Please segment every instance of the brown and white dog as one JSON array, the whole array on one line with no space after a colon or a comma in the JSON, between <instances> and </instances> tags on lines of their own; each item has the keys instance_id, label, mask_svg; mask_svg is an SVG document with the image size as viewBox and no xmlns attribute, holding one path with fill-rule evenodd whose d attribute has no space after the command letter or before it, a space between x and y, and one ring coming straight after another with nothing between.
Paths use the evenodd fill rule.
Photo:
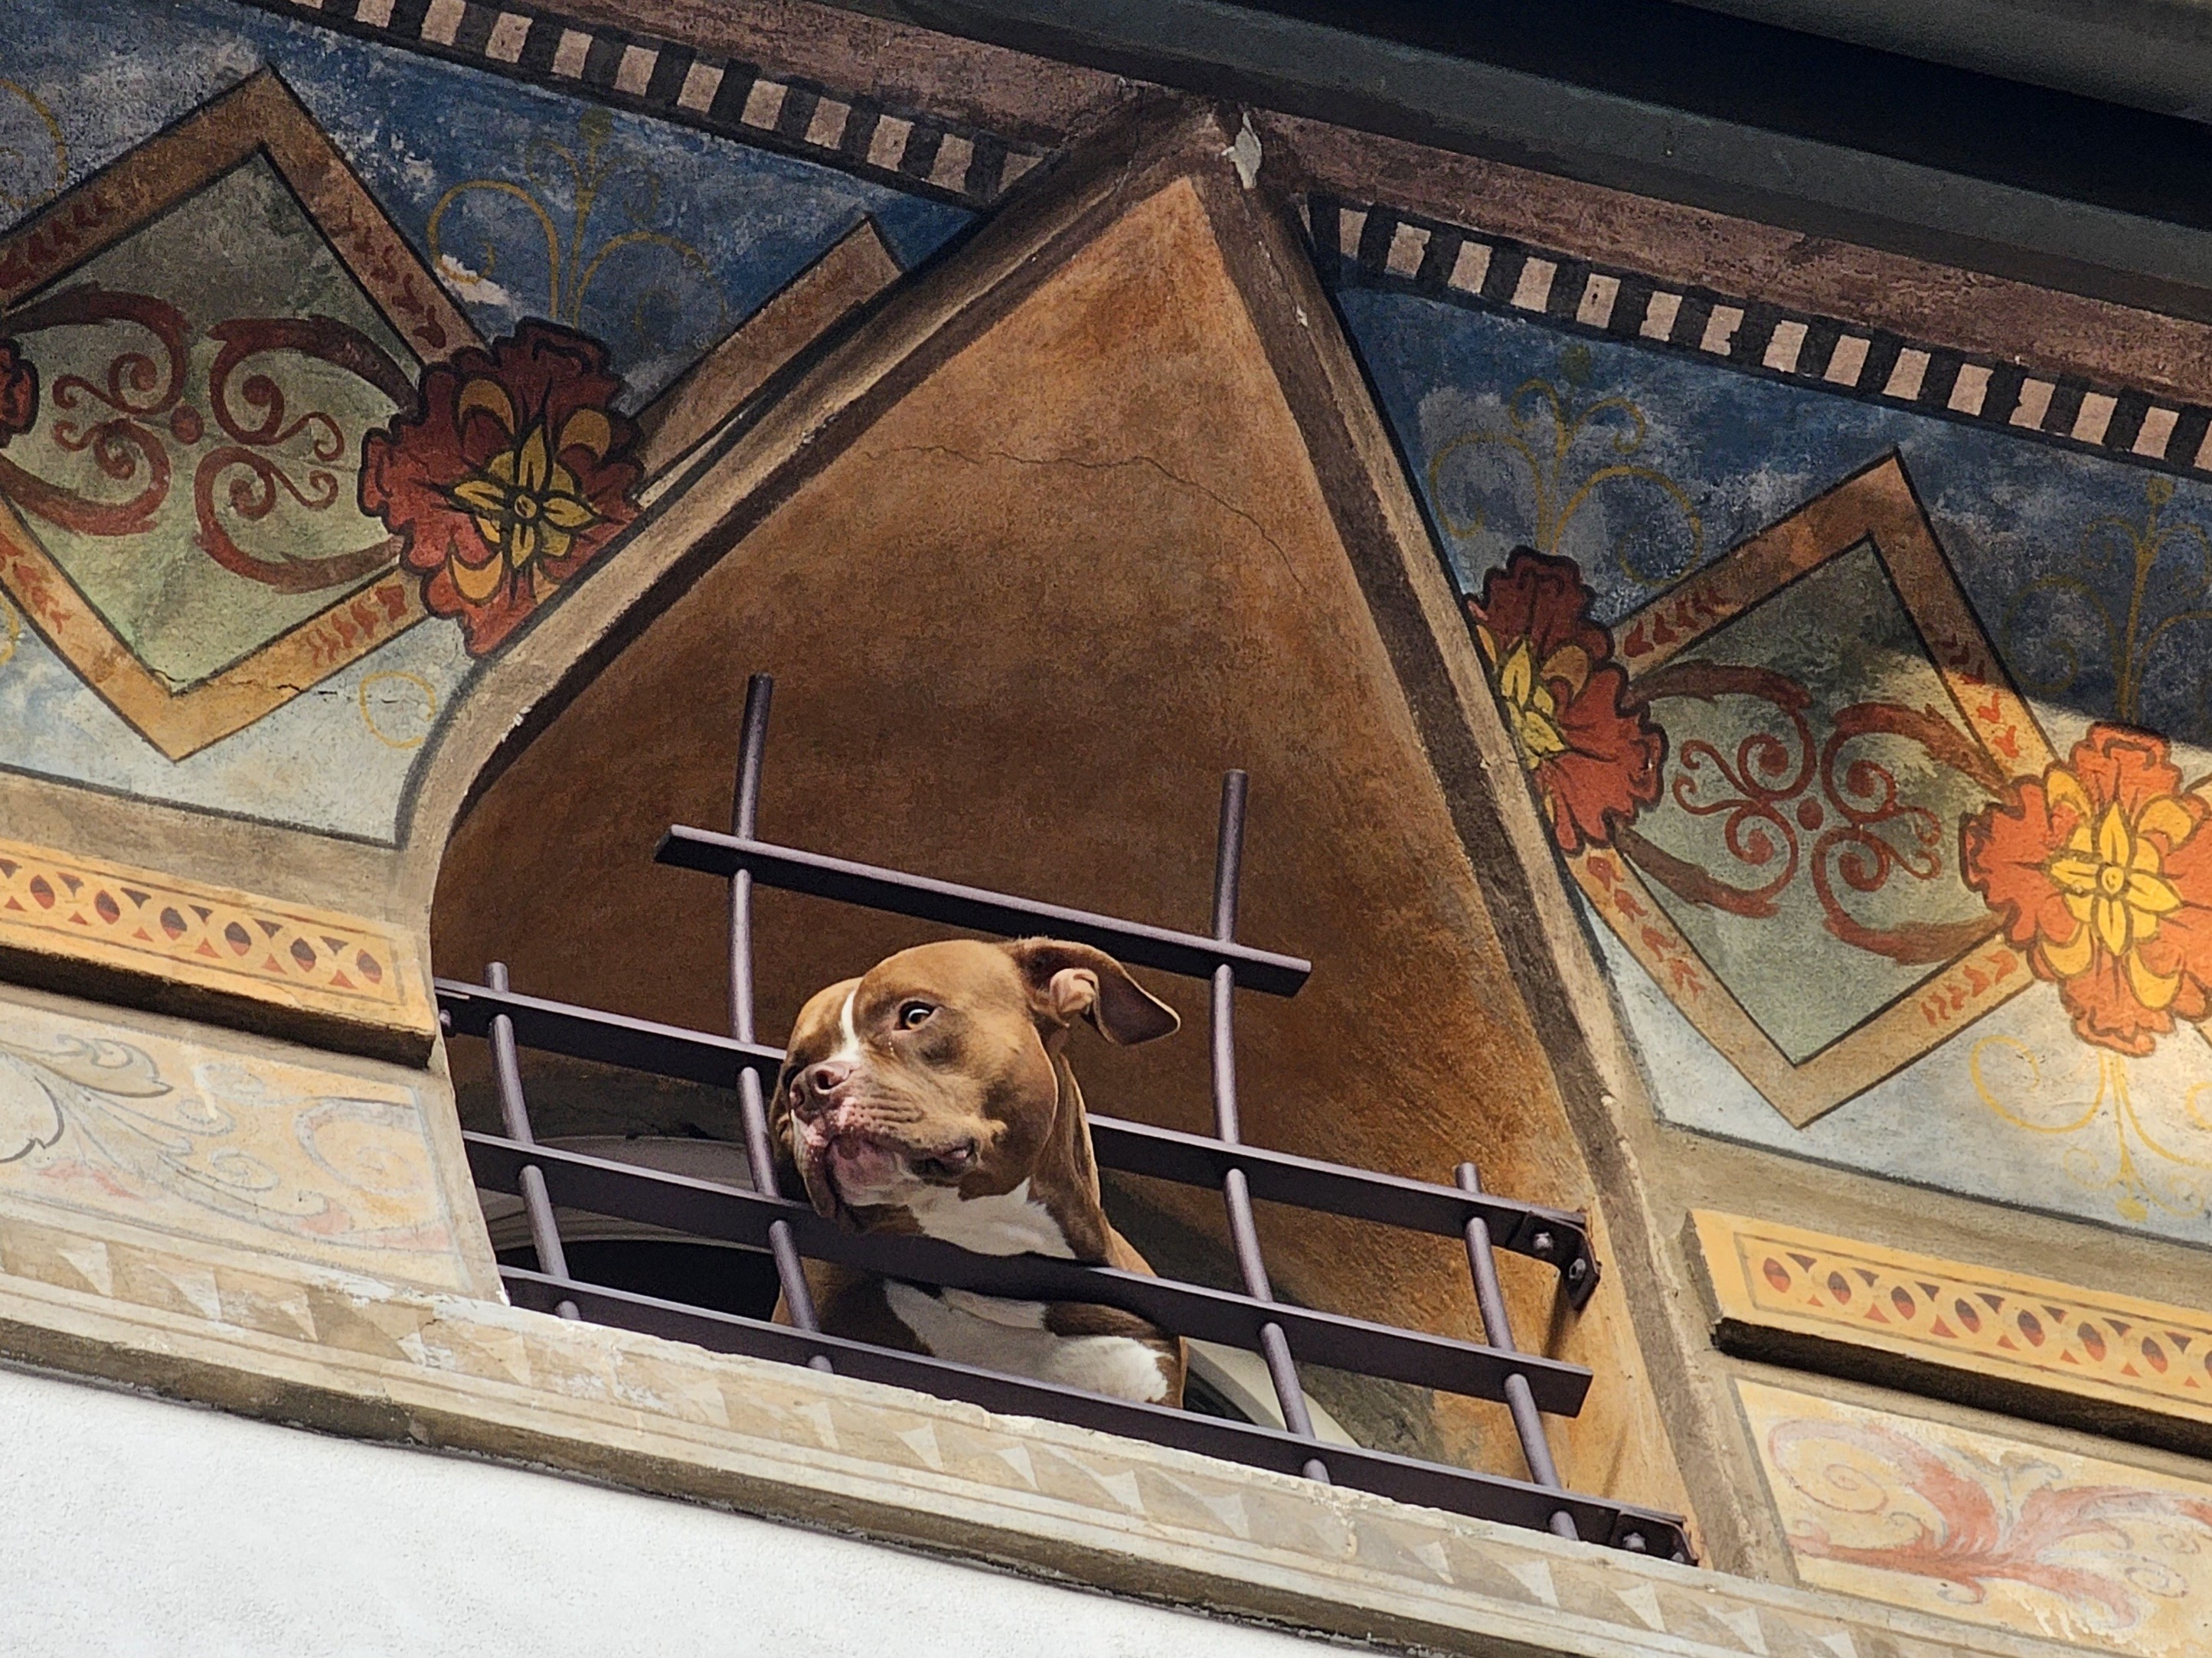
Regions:
<instances>
[{"instance_id":1,"label":"brown and white dog","mask_svg":"<svg viewBox=\"0 0 2212 1658\"><path fill-rule=\"evenodd\" d=\"M1064 1051L1074 1022L1085 1018L1115 1044L1143 1042L1173 1033L1180 1021L1109 955L1085 944L1030 938L1004 945L961 940L911 948L815 995L799 1012L771 1108L771 1136L792 1160L817 1211L857 1230L919 1233L990 1255L1034 1253L1146 1273L1152 1269L1105 1217L1083 1100ZM1180 1404L1186 1364L1182 1342L1136 1315L1096 1304L1021 1302L884 1279L811 1260L805 1270L827 1332L976 1366L1149 1402Z\"/></svg>"}]
</instances>

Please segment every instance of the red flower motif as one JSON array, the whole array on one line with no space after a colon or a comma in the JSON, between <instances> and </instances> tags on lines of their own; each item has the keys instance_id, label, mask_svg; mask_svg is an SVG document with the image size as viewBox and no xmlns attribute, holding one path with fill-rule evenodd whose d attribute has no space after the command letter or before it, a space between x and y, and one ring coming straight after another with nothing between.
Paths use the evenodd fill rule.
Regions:
<instances>
[{"instance_id":1,"label":"red flower motif","mask_svg":"<svg viewBox=\"0 0 2212 1658\"><path fill-rule=\"evenodd\" d=\"M40 382L36 367L14 339L0 338L0 447L4 447L11 438L29 431L36 422L40 398Z\"/></svg>"},{"instance_id":2,"label":"red flower motif","mask_svg":"<svg viewBox=\"0 0 2212 1658\"><path fill-rule=\"evenodd\" d=\"M1626 672L1612 661L1608 632L1589 618L1593 598L1572 561L1516 549L1504 568L1488 574L1480 598L1467 601L1479 643L1522 762L1545 805L1558 846L1565 853L1611 843L1613 832L1659 799L1666 738L1641 709L1624 707Z\"/></svg>"},{"instance_id":3,"label":"red flower motif","mask_svg":"<svg viewBox=\"0 0 2212 1658\"><path fill-rule=\"evenodd\" d=\"M2078 1037L2132 1056L2147 1055L2178 1018L2197 1022L2212 1011L2212 833L2203 830L2212 807L2184 787L2164 738L2130 728L2100 723L2075 746L2066 765L2050 766L2041 779L2014 780L1991 807L1961 825L1961 869L1966 881L2002 917L2008 941L2026 951L2038 977L2057 983Z\"/></svg>"},{"instance_id":4,"label":"red flower motif","mask_svg":"<svg viewBox=\"0 0 2212 1658\"><path fill-rule=\"evenodd\" d=\"M604 345L556 325L531 320L488 350L471 348L424 370L416 411L365 437L360 483L361 507L402 539L405 566L424 574L423 601L432 614L458 617L472 656L489 653L636 515L630 493L641 472L631 454L637 435L634 424L612 409L623 382L609 370Z\"/></svg>"}]
</instances>

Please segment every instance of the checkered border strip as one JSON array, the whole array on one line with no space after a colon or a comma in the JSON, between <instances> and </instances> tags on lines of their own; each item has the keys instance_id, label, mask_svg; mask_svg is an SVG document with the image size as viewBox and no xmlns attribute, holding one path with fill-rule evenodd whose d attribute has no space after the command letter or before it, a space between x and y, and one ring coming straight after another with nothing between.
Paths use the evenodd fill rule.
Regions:
<instances>
[{"instance_id":1,"label":"checkered border strip","mask_svg":"<svg viewBox=\"0 0 2212 1658\"><path fill-rule=\"evenodd\" d=\"M800 78L778 76L758 65L698 52L685 46L617 29L573 22L550 13L465 0L246 0L258 9L459 63L827 163L967 207L987 207L1044 159L1043 152L987 133L840 92Z\"/></svg>"},{"instance_id":2,"label":"checkered border strip","mask_svg":"<svg viewBox=\"0 0 2212 1658\"><path fill-rule=\"evenodd\" d=\"M1646 347L1711 358L1745 372L2024 436L2186 475L2212 475L2212 409L2160 401L2147 394L1915 343L1893 333L1650 278L1454 225L1316 195L1305 203L1309 229L1323 275L1379 286L1396 286L1479 308L1534 315L1580 331Z\"/></svg>"}]
</instances>

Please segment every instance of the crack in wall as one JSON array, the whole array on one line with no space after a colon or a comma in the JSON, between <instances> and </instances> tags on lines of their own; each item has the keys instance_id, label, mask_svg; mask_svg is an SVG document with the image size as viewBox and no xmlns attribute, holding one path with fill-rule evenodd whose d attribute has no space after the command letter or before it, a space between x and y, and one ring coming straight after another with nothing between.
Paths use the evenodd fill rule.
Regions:
<instances>
[{"instance_id":1,"label":"crack in wall","mask_svg":"<svg viewBox=\"0 0 2212 1658\"><path fill-rule=\"evenodd\" d=\"M1198 480L1177 473L1150 455L1133 455L1115 459L1088 459L1071 455L1032 456L998 448L972 452L944 444L917 444L856 452L859 459L878 460L908 455L941 455L981 468L995 459L1024 466L1045 468L1063 466L1082 471L1103 472L1139 467L1149 469L1165 480L1202 498L1249 525L1261 540L1273 552L1301 592L1307 592L1305 581L1291 553L1255 514Z\"/></svg>"}]
</instances>

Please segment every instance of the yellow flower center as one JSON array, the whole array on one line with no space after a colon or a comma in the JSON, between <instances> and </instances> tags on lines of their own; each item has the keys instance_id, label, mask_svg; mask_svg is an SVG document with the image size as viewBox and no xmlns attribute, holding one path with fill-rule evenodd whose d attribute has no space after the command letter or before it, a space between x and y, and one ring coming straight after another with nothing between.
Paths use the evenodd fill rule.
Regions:
<instances>
[{"instance_id":1,"label":"yellow flower center","mask_svg":"<svg viewBox=\"0 0 2212 1658\"><path fill-rule=\"evenodd\" d=\"M488 413L514 440L511 446L494 453L481 469L450 487L448 498L471 513L484 544L502 556L477 567L459 560L450 561L453 576L465 599L482 604L499 592L509 567L520 574L536 561L558 560L568 553L577 534L605 520L585 495L580 481L557 457L575 446L603 459L612 443L612 428L607 416L596 409L580 409L568 416L557 440L550 438L541 419L517 435L514 403L497 383L479 378L464 386L457 404L456 422L464 425L472 412Z\"/></svg>"},{"instance_id":2,"label":"yellow flower center","mask_svg":"<svg viewBox=\"0 0 2212 1658\"><path fill-rule=\"evenodd\" d=\"M1486 626L1478 628L1478 639L1494 669L1498 691L1525 769L1533 772L1547 761L1568 751L1569 746L1558 720L1558 701L1547 682L1548 677L1566 677L1578 685L1589 671L1584 654L1577 647L1566 647L1541 665L1535 661L1529 640L1516 638L1501 658L1497 642Z\"/></svg>"},{"instance_id":3,"label":"yellow flower center","mask_svg":"<svg viewBox=\"0 0 2212 1658\"><path fill-rule=\"evenodd\" d=\"M2045 937L2037 945L2044 964L2059 979L2071 979L2090 969L2099 947L2124 963L2135 995L2154 1011L2171 1005L2179 988L2180 975L2155 974L2143 963L2139 948L2156 937L2162 917L2182 907L2183 898L2163 872L2163 855L2150 835L2162 836L2169 849L2179 847L2197 829L2197 820L2177 796L2160 796L2146 803L2131 822L2117 802L2098 813L2079 780L2063 768L2053 768L2045 785L2049 805L2070 807L2077 820L2066 846L2044 866L2078 926L2072 938L2061 944Z\"/></svg>"}]
</instances>

